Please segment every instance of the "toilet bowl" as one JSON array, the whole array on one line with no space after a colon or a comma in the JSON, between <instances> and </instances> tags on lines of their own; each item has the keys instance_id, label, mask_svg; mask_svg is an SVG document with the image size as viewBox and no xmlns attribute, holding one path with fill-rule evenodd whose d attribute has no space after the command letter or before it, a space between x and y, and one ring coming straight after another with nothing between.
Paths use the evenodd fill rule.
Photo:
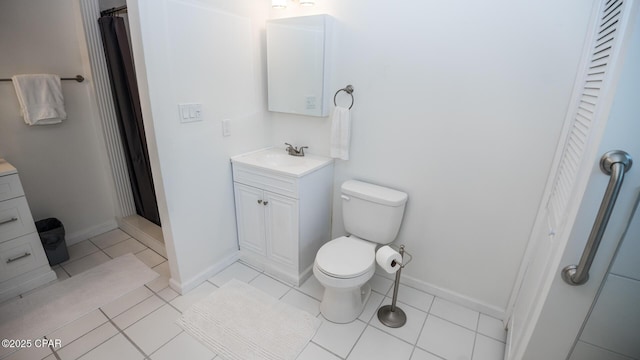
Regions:
<instances>
[{"instance_id":1,"label":"toilet bowl","mask_svg":"<svg viewBox=\"0 0 640 360\"><path fill-rule=\"evenodd\" d=\"M367 283L375 273L375 250L376 244L359 239L354 237L341 237L328 242L319 250L314 263L313 272L318 281L324 286L325 290L320 307L321 312L326 319L337 323L348 323L353 321L360 315L372 289Z\"/></svg>"},{"instance_id":2,"label":"toilet bowl","mask_svg":"<svg viewBox=\"0 0 640 360\"><path fill-rule=\"evenodd\" d=\"M352 235L339 237L324 244L319 250L314 261L313 274L325 289L320 306L321 313L327 320L337 323L348 323L354 321L362 312L371 292L371 288L368 282L374 274L376 269L375 254L377 245L387 244L393 241L397 235L403 215L406 201L408 197L406 193L383 187L354 180L350 180L342 184L342 200L345 229Z\"/></svg>"}]
</instances>

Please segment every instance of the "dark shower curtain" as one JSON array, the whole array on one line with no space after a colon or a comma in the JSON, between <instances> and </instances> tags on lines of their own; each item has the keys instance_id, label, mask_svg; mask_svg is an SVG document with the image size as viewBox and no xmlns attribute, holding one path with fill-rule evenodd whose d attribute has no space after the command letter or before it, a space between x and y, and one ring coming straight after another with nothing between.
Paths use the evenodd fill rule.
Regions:
<instances>
[{"instance_id":1,"label":"dark shower curtain","mask_svg":"<svg viewBox=\"0 0 640 360\"><path fill-rule=\"evenodd\" d=\"M136 210L139 215L160 226L160 221L147 147L137 84L129 42L123 18L112 16L103 16L98 20L101 32L109 73L117 118L126 158Z\"/></svg>"}]
</instances>

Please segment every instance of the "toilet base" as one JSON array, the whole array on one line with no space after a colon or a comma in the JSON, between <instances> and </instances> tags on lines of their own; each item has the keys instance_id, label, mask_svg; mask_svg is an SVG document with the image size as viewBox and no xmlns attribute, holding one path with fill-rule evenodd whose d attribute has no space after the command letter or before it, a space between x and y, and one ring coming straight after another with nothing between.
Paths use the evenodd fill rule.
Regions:
<instances>
[{"instance_id":1,"label":"toilet base","mask_svg":"<svg viewBox=\"0 0 640 360\"><path fill-rule=\"evenodd\" d=\"M364 307L370 296L371 292L371 287L368 282L360 288L345 289L326 287L324 293L322 301L320 305L320 311L324 318L335 323L350 323L357 319L364 309Z\"/></svg>"}]
</instances>

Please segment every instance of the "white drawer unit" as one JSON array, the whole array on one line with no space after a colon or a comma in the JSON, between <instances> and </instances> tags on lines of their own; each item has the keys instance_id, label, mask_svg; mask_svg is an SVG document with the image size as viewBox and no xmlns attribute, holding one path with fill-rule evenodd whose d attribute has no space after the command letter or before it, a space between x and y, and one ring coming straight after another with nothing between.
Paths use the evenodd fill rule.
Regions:
<instances>
[{"instance_id":1,"label":"white drawer unit","mask_svg":"<svg viewBox=\"0 0 640 360\"><path fill-rule=\"evenodd\" d=\"M316 252L323 244L331 239L331 213L333 178L333 161L328 158L310 155L308 159L283 157L275 151L280 149L268 149L232 158L237 227L241 259L246 262L288 283L299 285L311 275ZM287 164L279 168L277 164Z\"/></svg>"},{"instance_id":2,"label":"white drawer unit","mask_svg":"<svg viewBox=\"0 0 640 360\"><path fill-rule=\"evenodd\" d=\"M16 169L11 164L0 158L0 302L25 292L56 279L55 272L51 270L46 255L42 246Z\"/></svg>"},{"instance_id":3,"label":"white drawer unit","mask_svg":"<svg viewBox=\"0 0 640 360\"><path fill-rule=\"evenodd\" d=\"M39 238L38 233L32 233L0 244L0 282L7 280L40 267L43 263L47 263L47 259Z\"/></svg>"},{"instance_id":4,"label":"white drawer unit","mask_svg":"<svg viewBox=\"0 0 640 360\"><path fill-rule=\"evenodd\" d=\"M25 197L23 196L16 198L7 200L0 202L0 243L30 233L35 232L36 228Z\"/></svg>"},{"instance_id":5,"label":"white drawer unit","mask_svg":"<svg viewBox=\"0 0 640 360\"><path fill-rule=\"evenodd\" d=\"M17 174L11 174L13 175L0 176L0 201L14 198L25 195L19 178Z\"/></svg>"}]
</instances>

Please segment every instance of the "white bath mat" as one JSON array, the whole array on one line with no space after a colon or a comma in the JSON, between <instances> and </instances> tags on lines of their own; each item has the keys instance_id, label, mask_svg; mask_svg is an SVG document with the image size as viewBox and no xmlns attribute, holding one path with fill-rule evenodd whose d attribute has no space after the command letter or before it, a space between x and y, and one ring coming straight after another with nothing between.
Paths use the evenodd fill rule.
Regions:
<instances>
[{"instance_id":1,"label":"white bath mat","mask_svg":"<svg viewBox=\"0 0 640 360\"><path fill-rule=\"evenodd\" d=\"M43 288L27 295L22 298L6 303L0 307L0 339L34 339L44 336L61 327L100 307L109 303L125 294L142 286L155 278L159 275L144 264L132 254L126 254L72 277Z\"/></svg>"},{"instance_id":2,"label":"white bath mat","mask_svg":"<svg viewBox=\"0 0 640 360\"><path fill-rule=\"evenodd\" d=\"M321 321L308 313L293 307L245 283L235 280L231 280L209 296L186 311L177 321L180 326L193 336L209 347L221 357L228 360L251 360L255 359L278 360L294 360L311 339L320 325Z\"/></svg>"}]
</instances>

